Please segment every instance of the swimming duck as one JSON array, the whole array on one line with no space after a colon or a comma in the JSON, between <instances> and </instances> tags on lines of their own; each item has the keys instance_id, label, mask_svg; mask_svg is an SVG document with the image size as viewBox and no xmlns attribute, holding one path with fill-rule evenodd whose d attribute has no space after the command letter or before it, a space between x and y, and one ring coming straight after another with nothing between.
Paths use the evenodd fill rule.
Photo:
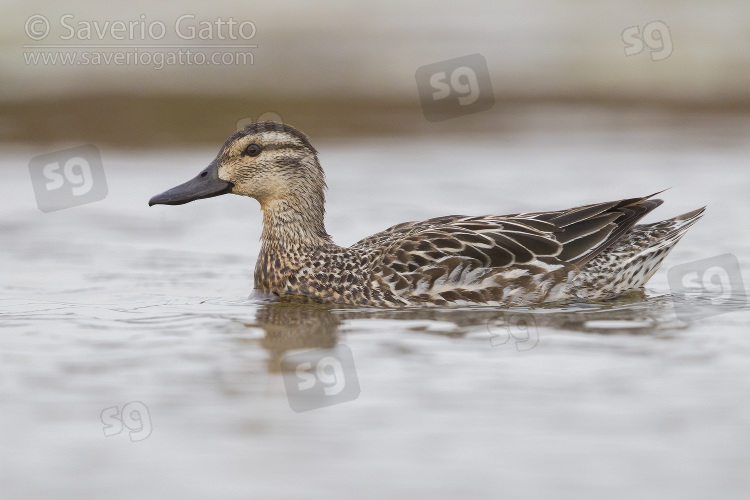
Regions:
<instances>
[{"instance_id":1,"label":"swimming duck","mask_svg":"<svg viewBox=\"0 0 750 500\"><path fill-rule=\"evenodd\" d=\"M177 205L229 193L256 198L263 212L262 245L255 269L255 288L261 295L274 296L281 300L365 306L462 305L531 305L566 299L606 299L640 288L652 277L670 250L703 213L703 208L660 222L640 225L635 224L663 202L654 195L593 204L564 210L506 215L463 216L454 215L398 224L345 248L335 244L324 227L325 179L316 151L305 134L289 125L272 122L254 123L229 137L214 160L193 179L150 199L149 204Z\"/></svg>"}]
</instances>

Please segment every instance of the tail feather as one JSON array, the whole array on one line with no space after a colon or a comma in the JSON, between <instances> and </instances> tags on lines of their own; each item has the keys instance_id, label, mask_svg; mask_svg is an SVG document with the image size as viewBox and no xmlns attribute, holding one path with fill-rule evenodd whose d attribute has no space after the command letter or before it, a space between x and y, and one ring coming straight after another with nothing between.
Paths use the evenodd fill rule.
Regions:
<instances>
[{"instance_id":1,"label":"tail feather","mask_svg":"<svg viewBox=\"0 0 750 500\"><path fill-rule=\"evenodd\" d=\"M684 236L688 229L702 217L706 207L695 210L658 223L636 225L611 247L584 266L581 271L573 280L577 295L582 298L603 298L623 293L644 286L659 268L664 259L680 239Z\"/></svg>"},{"instance_id":2,"label":"tail feather","mask_svg":"<svg viewBox=\"0 0 750 500\"><path fill-rule=\"evenodd\" d=\"M663 222L671 223L669 231L652 245L647 247L631 259L631 266L637 270L635 274L636 280L633 284L634 287L643 287L659 268L663 260L686 233L689 228L699 220L707 207L703 207L681 215L669 220ZM635 229L639 229L637 225Z\"/></svg>"}]
</instances>

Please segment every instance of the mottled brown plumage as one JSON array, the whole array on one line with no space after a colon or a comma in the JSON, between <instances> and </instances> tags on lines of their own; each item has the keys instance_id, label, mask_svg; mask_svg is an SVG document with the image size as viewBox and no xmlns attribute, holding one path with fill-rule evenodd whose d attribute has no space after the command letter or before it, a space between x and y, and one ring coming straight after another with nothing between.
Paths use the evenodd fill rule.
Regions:
<instances>
[{"instance_id":1,"label":"mottled brown plumage","mask_svg":"<svg viewBox=\"0 0 750 500\"><path fill-rule=\"evenodd\" d=\"M251 125L227 139L214 162L195 179L153 198L149 204L178 204L229 192L258 199L263 213L262 247L255 269L255 287L258 293L289 301L332 303L367 306L454 305L482 304L495 305L528 305L571 298L599 299L615 296L643 286L687 229L700 218L703 208L656 224L635 225L640 219L663 202L650 196L588 205L566 210L496 216L449 216L396 225L346 248L334 244L324 228L325 178L315 150L305 135L288 125L266 122Z\"/></svg>"}]
</instances>

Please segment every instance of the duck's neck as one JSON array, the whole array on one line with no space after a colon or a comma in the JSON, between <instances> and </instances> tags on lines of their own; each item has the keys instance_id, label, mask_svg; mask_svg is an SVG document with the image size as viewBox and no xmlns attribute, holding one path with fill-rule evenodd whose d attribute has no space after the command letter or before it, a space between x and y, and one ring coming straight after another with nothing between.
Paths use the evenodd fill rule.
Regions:
<instances>
[{"instance_id":1,"label":"duck's neck","mask_svg":"<svg viewBox=\"0 0 750 500\"><path fill-rule=\"evenodd\" d=\"M255 270L255 288L270 293L282 294L289 275L295 272L305 261L316 247L333 244L324 227L324 212L323 203L306 203L302 200L285 198L287 199L261 202L263 213L263 227L261 237L262 246Z\"/></svg>"},{"instance_id":2,"label":"duck's neck","mask_svg":"<svg viewBox=\"0 0 750 500\"><path fill-rule=\"evenodd\" d=\"M283 254L288 253L303 252L319 246L332 243L330 237L325 230L324 221L324 207L320 200L311 200L283 198L261 203L261 208L263 212L263 227L261 237L262 249L268 251L276 251Z\"/></svg>"}]
</instances>

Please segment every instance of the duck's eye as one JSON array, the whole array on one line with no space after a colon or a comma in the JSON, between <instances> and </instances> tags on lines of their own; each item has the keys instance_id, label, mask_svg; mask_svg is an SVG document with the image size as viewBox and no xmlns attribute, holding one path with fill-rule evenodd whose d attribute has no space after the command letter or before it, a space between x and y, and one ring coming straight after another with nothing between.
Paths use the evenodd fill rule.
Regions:
<instances>
[{"instance_id":1,"label":"duck's eye","mask_svg":"<svg viewBox=\"0 0 750 500\"><path fill-rule=\"evenodd\" d=\"M244 154L248 156L254 157L260 154L262 148L258 145L254 143L252 144L251 144L245 149Z\"/></svg>"}]
</instances>

